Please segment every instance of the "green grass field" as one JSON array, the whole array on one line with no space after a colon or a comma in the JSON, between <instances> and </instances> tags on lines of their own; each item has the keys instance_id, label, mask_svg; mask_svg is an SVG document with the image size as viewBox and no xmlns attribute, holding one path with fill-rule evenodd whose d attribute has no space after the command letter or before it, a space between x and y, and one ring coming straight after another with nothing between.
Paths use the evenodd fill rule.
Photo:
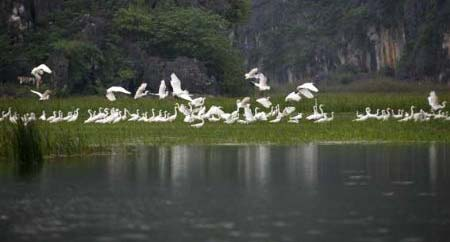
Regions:
<instances>
[{"instance_id":1,"label":"green grass field","mask_svg":"<svg viewBox=\"0 0 450 242\"><path fill-rule=\"evenodd\" d=\"M165 110L173 112L174 103L181 100L169 99L161 101L151 98L136 100L124 97L112 103L101 97L77 97L51 100L46 102L40 102L32 98L10 99L2 99L0 105L0 112L11 106L17 113L34 112L39 116L44 109L48 114L55 110L69 111L80 107L80 117L76 123L65 123L49 124L38 120L37 124L42 140L42 145L45 154L54 154L58 155L86 153L108 148L112 145L145 144L160 144L164 145L179 144L200 144L255 143L289 144L304 142L361 142L365 141L388 142L428 142L432 141L445 142L450 141L450 121L434 120L429 122L417 123L413 122L401 123L394 121L371 121L359 123L350 121L355 117L356 110L362 111L365 107L369 106L374 110L378 108L408 109L412 105L425 110L429 110L426 99L428 92L418 93L385 94L379 93L321 93L318 97L318 102L323 104L326 112L334 111L337 115L334 122L322 124L318 124L303 120L298 124L292 124L285 122L275 124L265 123L258 123L247 125L240 124L228 125L221 123L206 123L204 127L200 129L191 128L188 124L182 122L182 115L179 114L177 121L172 123L148 123L122 122L115 124L82 124L88 116L87 110L102 107L128 108L133 112L137 109L150 112L152 108ZM7 154L10 142L10 134L11 124L7 122L0 122L0 154ZM232 111L235 107L235 98L220 98L212 97L207 99L207 106L214 105L223 106L225 111ZM311 113L314 100L305 100L294 105L298 111L307 115ZM272 102L287 106L284 102L282 97L273 97ZM441 100L450 100L450 95L440 93Z\"/></svg>"}]
</instances>

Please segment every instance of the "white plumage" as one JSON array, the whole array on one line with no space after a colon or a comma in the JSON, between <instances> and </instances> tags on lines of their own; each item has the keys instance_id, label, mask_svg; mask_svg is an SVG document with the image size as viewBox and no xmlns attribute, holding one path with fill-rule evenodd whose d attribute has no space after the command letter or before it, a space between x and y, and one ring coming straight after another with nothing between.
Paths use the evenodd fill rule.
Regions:
<instances>
[{"instance_id":1,"label":"white plumage","mask_svg":"<svg viewBox=\"0 0 450 242\"><path fill-rule=\"evenodd\" d=\"M297 89L297 90L304 89L308 89L310 91L314 92L318 92L319 90L315 87L313 83L309 82L311 83L303 83L303 84L298 86Z\"/></svg>"},{"instance_id":2,"label":"white plumage","mask_svg":"<svg viewBox=\"0 0 450 242\"><path fill-rule=\"evenodd\" d=\"M286 102L299 102L301 100L301 96L296 92L292 92L288 94L285 99Z\"/></svg>"},{"instance_id":3,"label":"white plumage","mask_svg":"<svg viewBox=\"0 0 450 242\"><path fill-rule=\"evenodd\" d=\"M171 75L171 79L170 83L172 87L173 91L172 95L188 101L192 101L192 99L190 96L188 91L186 90L182 90L181 86L181 82L179 78L173 73Z\"/></svg>"},{"instance_id":4,"label":"white plumage","mask_svg":"<svg viewBox=\"0 0 450 242\"><path fill-rule=\"evenodd\" d=\"M254 78L258 79L258 82L250 82L254 85L260 90L258 91L264 91L272 89L270 88L272 87L268 86L268 81L266 76L262 73L257 73Z\"/></svg>"},{"instance_id":5,"label":"white plumage","mask_svg":"<svg viewBox=\"0 0 450 242\"><path fill-rule=\"evenodd\" d=\"M249 72L244 75L246 80L247 79L255 78L255 76L258 72L258 68L253 68L253 69L249 71Z\"/></svg>"},{"instance_id":6,"label":"white plumage","mask_svg":"<svg viewBox=\"0 0 450 242\"><path fill-rule=\"evenodd\" d=\"M47 90L43 93L37 92L39 91L29 90L33 93L39 96L39 100L49 100L51 92L50 90Z\"/></svg>"},{"instance_id":7,"label":"white plumage","mask_svg":"<svg viewBox=\"0 0 450 242\"><path fill-rule=\"evenodd\" d=\"M251 100L250 97L245 97L241 100L239 99L236 101L237 109L244 108L246 104L249 104Z\"/></svg>"},{"instance_id":8,"label":"white plumage","mask_svg":"<svg viewBox=\"0 0 450 242\"><path fill-rule=\"evenodd\" d=\"M44 74L45 73L51 74L52 72L50 68L46 65L44 64L42 64L32 69L31 74L35 76L38 75L40 76Z\"/></svg>"},{"instance_id":9,"label":"white plumage","mask_svg":"<svg viewBox=\"0 0 450 242\"><path fill-rule=\"evenodd\" d=\"M145 90L147 86L147 83L142 83L137 90L135 94L134 99L138 99L143 97L147 95L149 91Z\"/></svg>"},{"instance_id":10,"label":"white plumage","mask_svg":"<svg viewBox=\"0 0 450 242\"><path fill-rule=\"evenodd\" d=\"M297 91L305 97L309 99L310 99L314 98L314 96L309 89L300 89Z\"/></svg>"},{"instance_id":11,"label":"white plumage","mask_svg":"<svg viewBox=\"0 0 450 242\"><path fill-rule=\"evenodd\" d=\"M260 98L255 101L257 102L262 105L262 106L266 108L270 108L271 105L272 107L272 102L270 101L270 97L262 97L264 98Z\"/></svg>"},{"instance_id":12,"label":"white plumage","mask_svg":"<svg viewBox=\"0 0 450 242\"><path fill-rule=\"evenodd\" d=\"M428 102L433 111L436 111L445 108L446 104L446 101L442 102L442 104L439 104L439 100L437 95L436 95L435 91L431 91L428 97Z\"/></svg>"},{"instance_id":13,"label":"white plumage","mask_svg":"<svg viewBox=\"0 0 450 242\"><path fill-rule=\"evenodd\" d=\"M123 93L129 95L132 93L122 87L118 86L112 86L106 90L106 96L109 101L115 101L116 99L114 93L117 92Z\"/></svg>"}]
</instances>

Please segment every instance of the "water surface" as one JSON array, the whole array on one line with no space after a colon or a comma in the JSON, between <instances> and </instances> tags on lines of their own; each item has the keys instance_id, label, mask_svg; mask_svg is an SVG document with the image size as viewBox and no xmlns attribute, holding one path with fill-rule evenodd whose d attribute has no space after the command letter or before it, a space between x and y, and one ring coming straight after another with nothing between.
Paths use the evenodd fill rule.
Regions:
<instances>
[{"instance_id":1,"label":"water surface","mask_svg":"<svg viewBox=\"0 0 450 242\"><path fill-rule=\"evenodd\" d=\"M42 168L32 173L2 164L0 168L0 241L193 241L358 241L392 241L411 242L450 241L450 146L443 144L410 144L404 145L382 144L348 145L307 144L296 146L190 146L117 148L113 154L84 157L76 157L47 161Z\"/></svg>"}]
</instances>

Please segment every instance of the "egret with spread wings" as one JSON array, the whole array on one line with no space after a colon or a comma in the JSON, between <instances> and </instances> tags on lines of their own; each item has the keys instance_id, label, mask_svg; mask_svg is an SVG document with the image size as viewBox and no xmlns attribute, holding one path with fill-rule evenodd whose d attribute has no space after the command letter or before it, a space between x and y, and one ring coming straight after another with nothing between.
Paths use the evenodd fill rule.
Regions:
<instances>
[{"instance_id":1,"label":"egret with spread wings","mask_svg":"<svg viewBox=\"0 0 450 242\"><path fill-rule=\"evenodd\" d=\"M116 99L114 93L117 92L123 93L129 95L132 93L130 92L124 88L119 86L112 86L106 90L106 98L110 101L115 101Z\"/></svg>"},{"instance_id":2,"label":"egret with spread wings","mask_svg":"<svg viewBox=\"0 0 450 242\"><path fill-rule=\"evenodd\" d=\"M192 99L187 90L182 90L181 86L181 82L179 78L173 73L171 75L171 79L170 83L172 87L173 91L172 95L188 101L192 101Z\"/></svg>"}]
</instances>

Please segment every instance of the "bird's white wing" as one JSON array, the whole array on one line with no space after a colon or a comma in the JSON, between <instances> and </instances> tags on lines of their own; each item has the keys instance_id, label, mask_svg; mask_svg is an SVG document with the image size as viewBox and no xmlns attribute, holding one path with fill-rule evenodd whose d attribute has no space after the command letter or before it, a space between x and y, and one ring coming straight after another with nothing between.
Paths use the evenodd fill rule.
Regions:
<instances>
[{"instance_id":1,"label":"bird's white wing","mask_svg":"<svg viewBox=\"0 0 450 242\"><path fill-rule=\"evenodd\" d=\"M116 98L113 92L107 92L106 94L106 98L110 101L115 101L116 99Z\"/></svg>"},{"instance_id":2,"label":"bird's white wing","mask_svg":"<svg viewBox=\"0 0 450 242\"><path fill-rule=\"evenodd\" d=\"M170 83L172 87L174 93L177 93L182 92L181 86L181 82L179 78L173 73L171 75L171 79Z\"/></svg>"},{"instance_id":3,"label":"bird's white wing","mask_svg":"<svg viewBox=\"0 0 450 242\"><path fill-rule=\"evenodd\" d=\"M37 72L39 72L39 70L36 66L36 68L33 68L31 72L32 75L36 76L37 75L41 75Z\"/></svg>"},{"instance_id":4,"label":"bird's white wing","mask_svg":"<svg viewBox=\"0 0 450 242\"><path fill-rule=\"evenodd\" d=\"M254 78L257 72L258 72L258 68L254 68L244 75L245 76L245 80L246 79Z\"/></svg>"},{"instance_id":5,"label":"bird's white wing","mask_svg":"<svg viewBox=\"0 0 450 242\"><path fill-rule=\"evenodd\" d=\"M251 99L249 98L251 97L246 97L242 99L241 102L243 105L250 104Z\"/></svg>"},{"instance_id":6,"label":"bird's white wing","mask_svg":"<svg viewBox=\"0 0 450 242\"><path fill-rule=\"evenodd\" d=\"M107 89L107 93L110 92L120 92L126 94L131 94L131 92L130 92L124 88L119 86L113 86Z\"/></svg>"},{"instance_id":7,"label":"bird's white wing","mask_svg":"<svg viewBox=\"0 0 450 242\"><path fill-rule=\"evenodd\" d=\"M32 90L30 90L31 92L37 95L41 98L43 97L43 94L39 92Z\"/></svg>"},{"instance_id":8,"label":"bird's white wing","mask_svg":"<svg viewBox=\"0 0 450 242\"><path fill-rule=\"evenodd\" d=\"M37 67L38 69L43 71L49 74L53 73L52 72L52 71L47 65L43 64L42 64Z\"/></svg>"},{"instance_id":9,"label":"bird's white wing","mask_svg":"<svg viewBox=\"0 0 450 242\"><path fill-rule=\"evenodd\" d=\"M260 99L255 100L263 106L263 107L268 108L273 104L266 98L258 98Z\"/></svg>"},{"instance_id":10,"label":"bird's white wing","mask_svg":"<svg viewBox=\"0 0 450 242\"><path fill-rule=\"evenodd\" d=\"M194 101L193 100L189 94L187 93L180 93L182 94L177 94L178 97L182 99L186 100L190 102Z\"/></svg>"},{"instance_id":11,"label":"bird's white wing","mask_svg":"<svg viewBox=\"0 0 450 242\"><path fill-rule=\"evenodd\" d=\"M307 98L310 99L314 98L314 96L310 91L309 89L300 89L298 90L300 94L301 94Z\"/></svg>"},{"instance_id":12,"label":"bird's white wing","mask_svg":"<svg viewBox=\"0 0 450 242\"><path fill-rule=\"evenodd\" d=\"M297 87L297 90L304 89L308 89L308 90L313 92L317 92L319 91L315 86L313 83L305 83Z\"/></svg>"},{"instance_id":13,"label":"bird's white wing","mask_svg":"<svg viewBox=\"0 0 450 242\"><path fill-rule=\"evenodd\" d=\"M259 84L262 86L267 86L268 83L267 78L264 74L260 73L255 77L259 80Z\"/></svg>"},{"instance_id":14,"label":"bird's white wing","mask_svg":"<svg viewBox=\"0 0 450 242\"><path fill-rule=\"evenodd\" d=\"M147 86L147 83L142 83L137 90L135 94L135 98L143 96L143 94Z\"/></svg>"},{"instance_id":15,"label":"bird's white wing","mask_svg":"<svg viewBox=\"0 0 450 242\"><path fill-rule=\"evenodd\" d=\"M43 94L43 96L47 96L48 97L51 93L51 91L50 90L46 90Z\"/></svg>"},{"instance_id":16,"label":"bird's white wing","mask_svg":"<svg viewBox=\"0 0 450 242\"><path fill-rule=\"evenodd\" d=\"M291 101L295 101L297 102L301 100L301 96L299 95L295 92L292 92L287 95L289 96L286 96L285 100L286 102Z\"/></svg>"},{"instance_id":17,"label":"bird's white wing","mask_svg":"<svg viewBox=\"0 0 450 242\"><path fill-rule=\"evenodd\" d=\"M431 91L429 97L428 96L428 101L429 105L433 107L433 106L438 105L439 105L438 97L435 92L436 91Z\"/></svg>"},{"instance_id":18,"label":"bird's white wing","mask_svg":"<svg viewBox=\"0 0 450 242\"><path fill-rule=\"evenodd\" d=\"M160 86L159 85L159 90L158 94L161 96L165 95L166 91L166 85L164 80L162 80Z\"/></svg>"}]
</instances>

